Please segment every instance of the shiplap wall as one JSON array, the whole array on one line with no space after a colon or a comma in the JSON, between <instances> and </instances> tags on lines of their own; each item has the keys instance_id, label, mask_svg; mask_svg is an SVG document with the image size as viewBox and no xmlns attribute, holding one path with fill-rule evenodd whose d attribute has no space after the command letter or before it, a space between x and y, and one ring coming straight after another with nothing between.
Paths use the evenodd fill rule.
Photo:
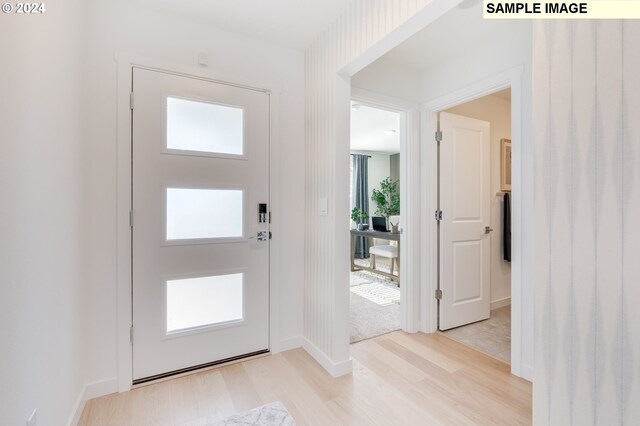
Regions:
<instances>
[{"instance_id":1,"label":"shiplap wall","mask_svg":"<svg viewBox=\"0 0 640 426\"><path fill-rule=\"evenodd\" d=\"M534 424L573 425L598 425L640 424L640 54L640 21L547 21L534 24L534 111L533 115L536 183L535 192L535 264L536 362L534 382Z\"/></svg>"},{"instance_id":2,"label":"shiplap wall","mask_svg":"<svg viewBox=\"0 0 640 426\"><path fill-rule=\"evenodd\" d=\"M339 364L347 361L349 357L348 348L348 231L348 186L349 157L348 152L349 80L336 78L337 72L428 5L433 0L354 0L345 12L305 53L306 129L306 221L308 225L305 230L305 285L304 338L333 363ZM328 216L318 215L318 203L321 198L328 199ZM337 223L344 226L344 231L337 232ZM344 188L336 188L336 182L344 182Z\"/></svg>"}]
</instances>

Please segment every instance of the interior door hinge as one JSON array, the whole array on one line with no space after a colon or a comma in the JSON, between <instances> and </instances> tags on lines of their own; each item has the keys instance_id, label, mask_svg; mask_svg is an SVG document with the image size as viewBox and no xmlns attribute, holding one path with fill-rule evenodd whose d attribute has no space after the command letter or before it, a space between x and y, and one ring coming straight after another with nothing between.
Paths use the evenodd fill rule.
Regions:
<instances>
[{"instance_id":1,"label":"interior door hinge","mask_svg":"<svg viewBox=\"0 0 640 426\"><path fill-rule=\"evenodd\" d=\"M443 217L443 214L441 210L436 210L435 213L435 220L437 221L441 221Z\"/></svg>"},{"instance_id":2,"label":"interior door hinge","mask_svg":"<svg viewBox=\"0 0 640 426\"><path fill-rule=\"evenodd\" d=\"M133 110L134 108L134 92L130 92L130 109Z\"/></svg>"},{"instance_id":3,"label":"interior door hinge","mask_svg":"<svg viewBox=\"0 0 640 426\"><path fill-rule=\"evenodd\" d=\"M435 134L435 141L437 142L441 142L443 137L442 131L436 131Z\"/></svg>"},{"instance_id":4,"label":"interior door hinge","mask_svg":"<svg viewBox=\"0 0 640 426\"><path fill-rule=\"evenodd\" d=\"M437 300L441 300L442 298L442 291L441 289L437 289L436 291L435 289L435 297Z\"/></svg>"},{"instance_id":5,"label":"interior door hinge","mask_svg":"<svg viewBox=\"0 0 640 426\"><path fill-rule=\"evenodd\" d=\"M133 343L133 337L134 329L133 325L131 325L130 330L130 341L132 345Z\"/></svg>"},{"instance_id":6,"label":"interior door hinge","mask_svg":"<svg viewBox=\"0 0 640 426\"><path fill-rule=\"evenodd\" d=\"M130 210L129 216L130 226L132 229L133 227L133 210Z\"/></svg>"},{"instance_id":7,"label":"interior door hinge","mask_svg":"<svg viewBox=\"0 0 640 426\"><path fill-rule=\"evenodd\" d=\"M268 215L268 223L271 223L271 212L269 212Z\"/></svg>"},{"instance_id":8,"label":"interior door hinge","mask_svg":"<svg viewBox=\"0 0 640 426\"><path fill-rule=\"evenodd\" d=\"M273 232L269 231L269 239L272 239L272 233Z\"/></svg>"}]
</instances>

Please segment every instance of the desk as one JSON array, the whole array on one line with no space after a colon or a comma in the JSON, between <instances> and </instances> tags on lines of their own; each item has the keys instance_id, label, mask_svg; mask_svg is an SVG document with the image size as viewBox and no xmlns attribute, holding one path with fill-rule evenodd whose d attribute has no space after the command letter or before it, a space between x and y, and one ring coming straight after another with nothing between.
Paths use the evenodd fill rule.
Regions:
<instances>
[{"instance_id":1,"label":"desk","mask_svg":"<svg viewBox=\"0 0 640 426\"><path fill-rule=\"evenodd\" d=\"M364 270L384 276L395 281L399 284L400 246L400 233L383 232L371 230L361 231L354 229L350 230L351 236L351 271ZM386 272L371 268L371 267L360 266L355 264L355 250L356 238L357 236L366 237L369 239L370 246L372 246L372 239L381 239L398 242L397 248L398 250L398 276L390 274Z\"/></svg>"}]
</instances>

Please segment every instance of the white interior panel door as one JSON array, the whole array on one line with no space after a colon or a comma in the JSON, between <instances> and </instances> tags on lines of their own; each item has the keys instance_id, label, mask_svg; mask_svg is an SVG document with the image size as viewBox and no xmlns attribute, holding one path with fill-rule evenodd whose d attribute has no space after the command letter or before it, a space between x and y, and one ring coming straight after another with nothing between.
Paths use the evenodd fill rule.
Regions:
<instances>
[{"instance_id":1,"label":"white interior panel door","mask_svg":"<svg viewBox=\"0 0 640 426\"><path fill-rule=\"evenodd\" d=\"M440 204L442 212L442 219L440 223L441 282L442 298L440 302L439 321L441 331L489 318L490 314L490 239L484 228L490 226L490 123L448 113L440 113L440 128L442 132L442 140L440 144Z\"/></svg>"},{"instance_id":2,"label":"white interior panel door","mask_svg":"<svg viewBox=\"0 0 640 426\"><path fill-rule=\"evenodd\" d=\"M155 71L133 68L133 227L133 371L134 383L245 355L266 351L269 347L269 234L268 214L259 215L259 203L265 209L269 200L269 93Z\"/></svg>"}]
</instances>

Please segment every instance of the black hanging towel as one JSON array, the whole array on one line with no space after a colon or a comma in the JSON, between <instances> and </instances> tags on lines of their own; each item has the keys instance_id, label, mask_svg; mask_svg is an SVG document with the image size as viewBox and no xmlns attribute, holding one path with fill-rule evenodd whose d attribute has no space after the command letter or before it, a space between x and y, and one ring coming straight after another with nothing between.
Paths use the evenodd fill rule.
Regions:
<instances>
[{"instance_id":1,"label":"black hanging towel","mask_svg":"<svg viewBox=\"0 0 640 426\"><path fill-rule=\"evenodd\" d=\"M504 196L503 217L503 242L504 260L511 263L511 223L510 200L510 194L506 192Z\"/></svg>"}]
</instances>

